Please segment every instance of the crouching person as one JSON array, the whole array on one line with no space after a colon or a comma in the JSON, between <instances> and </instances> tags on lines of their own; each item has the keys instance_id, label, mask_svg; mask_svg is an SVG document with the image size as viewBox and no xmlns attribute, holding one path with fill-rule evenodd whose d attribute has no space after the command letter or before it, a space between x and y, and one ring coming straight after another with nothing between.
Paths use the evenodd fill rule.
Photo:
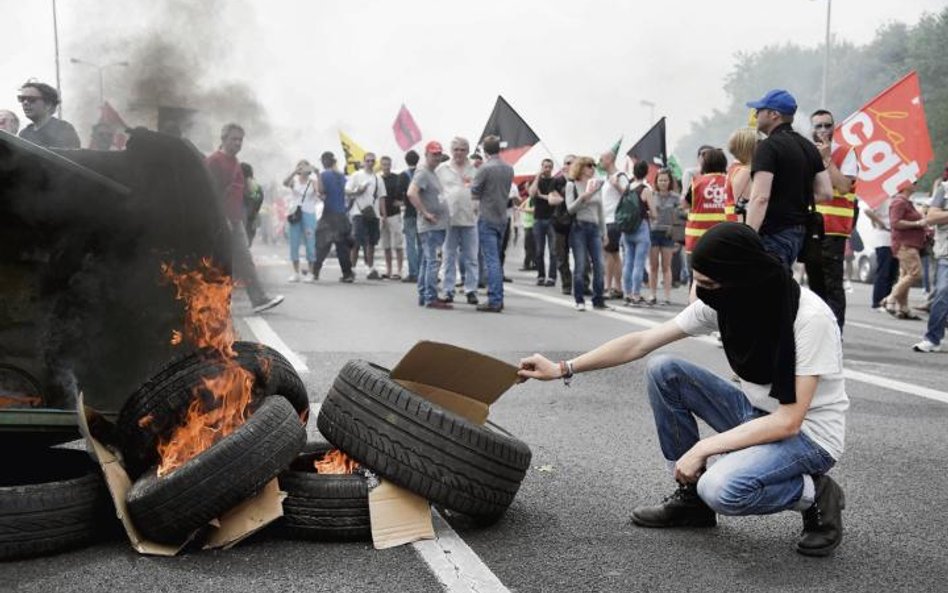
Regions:
<instances>
[{"instance_id":1,"label":"crouching person","mask_svg":"<svg viewBox=\"0 0 948 593\"><path fill-rule=\"evenodd\" d=\"M846 412L849 404L843 377L841 339L834 316L824 302L812 292L797 285L781 262L766 252L758 235L748 226L723 222L707 232L692 252L697 299L673 319L657 327L619 337L572 360L555 363L537 354L521 361L520 377L548 380L628 363L682 338L720 331L727 360L741 380L740 386L693 363L666 355L654 356L647 365L647 387L664 459L678 484L677 490L660 504L634 508L631 521L643 527L715 527L717 515L758 515L790 510L803 512L803 532L795 547L801 555L826 556L842 541L843 491L827 474L843 451ZM702 419L717 433L701 439L696 418Z\"/></svg>"}]
</instances>

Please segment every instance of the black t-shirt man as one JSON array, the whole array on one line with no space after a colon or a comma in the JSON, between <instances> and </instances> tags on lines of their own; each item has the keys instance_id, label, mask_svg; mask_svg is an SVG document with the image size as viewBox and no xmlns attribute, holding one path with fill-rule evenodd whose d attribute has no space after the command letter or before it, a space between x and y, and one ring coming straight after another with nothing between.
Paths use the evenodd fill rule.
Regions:
<instances>
[{"instance_id":1,"label":"black t-shirt man","mask_svg":"<svg viewBox=\"0 0 948 593\"><path fill-rule=\"evenodd\" d=\"M404 214L403 218L417 218L417 211L408 198L407 200L407 190L414 174L414 168L409 168L402 172L398 175L399 181L399 187L398 194L401 198L404 209ZM389 189L387 185L385 189Z\"/></svg>"},{"instance_id":2,"label":"black t-shirt man","mask_svg":"<svg viewBox=\"0 0 948 593\"><path fill-rule=\"evenodd\" d=\"M19 137L38 145L48 148L75 149L80 149L80 139L73 126L65 121L52 117L38 130L33 122L20 131Z\"/></svg>"},{"instance_id":3,"label":"black t-shirt man","mask_svg":"<svg viewBox=\"0 0 948 593\"><path fill-rule=\"evenodd\" d=\"M386 189L386 194L382 199L384 203L385 212L387 216L393 216L401 213L401 205L408 202L405 195L405 190L408 185L403 186L401 175L391 172L390 173L381 175Z\"/></svg>"},{"instance_id":4,"label":"black t-shirt man","mask_svg":"<svg viewBox=\"0 0 948 593\"><path fill-rule=\"evenodd\" d=\"M565 186L565 178L559 178L563 180L562 184L558 183L558 178L551 176L546 178L540 178L537 183L537 189L539 194L544 196L556 191L562 195L563 189ZM537 220L547 220L553 217L554 208L547 200L538 197L534 201L534 218Z\"/></svg>"},{"instance_id":5,"label":"black t-shirt man","mask_svg":"<svg viewBox=\"0 0 948 593\"><path fill-rule=\"evenodd\" d=\"M790 123L784 123L775 128L766 139L759 142L753 157L752 176L761 171L774 174L769 201L764 219L759 230L761 235L773 234L788 227L804 225L809 205L814 195L814 177L825 169L821 156L814 144L793 130Z\"/></svg>"}]
</instances>

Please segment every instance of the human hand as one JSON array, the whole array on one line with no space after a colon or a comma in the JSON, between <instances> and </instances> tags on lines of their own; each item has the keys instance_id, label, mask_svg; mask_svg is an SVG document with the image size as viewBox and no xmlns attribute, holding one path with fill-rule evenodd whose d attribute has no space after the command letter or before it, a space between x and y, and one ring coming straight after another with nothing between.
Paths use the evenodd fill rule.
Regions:
<instances>
[{"instance_id":1,"label":"human hand","mask_svg":"<svg viewBox=\"0 0 948 593\"><path fill-rule=\"evenodd\" d=\"M431 223L436 223L438 219L437 218L437 217L430 212L427 211L423 213L423 218L426 220Z\"/></svg>"},{"instance_id":2,"label":"human hand","mask_svg":"<svg viewBox=\"0 0 948 593\"><path fill-rule=\"evenodd\" d=\"M824 162L828 161L831 156L831 143L824 138L816 143L816 146Z\"/></svg>"},{"instance_id":3,"label":"human hand","mask_svg":"<svg viewBox=\"0 0 948 593\"><path fill-rule=\"evenodd\" d=\"M700 452L698 445L696 444L677 461L675 465L674 476L679 483L696 483L705 470L707 456Z\"/></svg>"},{"instance_id":4,"label":"human hand","mask_svg":"<svg viewBox=\"0 0 948 593\"><path fill-rule=\"evenodd\" d=\"M539 354L534 354L531 356L520 360L518 374L521 380L521 382L531 378L543 381L547 381L557 379L562 377L562 373L559 365Z\"/></svg>"}]
</instances>

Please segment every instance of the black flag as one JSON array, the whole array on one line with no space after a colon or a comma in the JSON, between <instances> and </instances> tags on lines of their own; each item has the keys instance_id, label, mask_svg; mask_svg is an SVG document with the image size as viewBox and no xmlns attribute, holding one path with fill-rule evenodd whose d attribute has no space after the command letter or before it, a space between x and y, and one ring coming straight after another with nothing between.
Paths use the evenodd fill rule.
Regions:
<instances>
[{"instance_id":1,"label":"black flag","mask_svg":"<svg viewBox=\"0 0 948 593\"><path fill-rule=\"evenodd\" d=\"M634 162L645 160L651 168L667 167L666 132L665 117L663 117L626 153Z\"/></svg>"},{"instance_id":2,"label":"black flag","mask_svg":"<svg viewBox=\"0 0 948 593\"><path fill-rule=\"evenodd\" d=\"M479 144L489 135L495 135L501 138L501 150L500 156L506 163L513 165L539 141L539 137L502 96L498 96L496 103L482 134Z\"/></svg>"}]
</instances>

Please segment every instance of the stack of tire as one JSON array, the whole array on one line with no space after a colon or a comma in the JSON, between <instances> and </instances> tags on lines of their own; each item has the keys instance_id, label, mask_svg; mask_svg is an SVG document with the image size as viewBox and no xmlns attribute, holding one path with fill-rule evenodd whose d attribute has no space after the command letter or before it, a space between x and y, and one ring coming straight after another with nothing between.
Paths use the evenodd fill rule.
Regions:
<instances>
[{"instance_id":1,"label":"stack of tire","mask_svg":"<svg viewBox=\"0 0 948 593\"><path fill-rule=\"evenodd\" d=\"M500 518L513 501L531 461L531 451L526 444L490 425L478 425L431 402L394 381L387 369L362 360L354 360L347 363L337 376L320 410L317 420L318 429L330 443L382 478L413 492L444 508L471 516L480 524L489 524ZM312 473L311 454L295 467L310 471L290 471L281 476L281 487L290 494L284 504L284 525L297 535L314 539L369 538L367 491L364 480L357 476L322 476Z\"/></svg>"},{"instance_id":2,"label":"stack of tire","mask_svg":"<svg viewBox=\"0 0 948 593\"><path fill-rule=\"evenodd\" d=\"M130 519L143 536L154 542L180 544L191 534L253 495L271 480L287 469L304 447L306 440L305 422L309 411L309 404L304 384L288 361L275 350L256 343L235 342L236 362L255 376L250 417L243 425L167 475L158 478L156 470L159 460L157 449L158 442L169 437L183 419L194 397L200 397L203 378L216 376L224 363L212 353L199 351L172 361L131 396L121 410L116 427L125 469L134 482L125 499Z\"/></svg>"}]
</instances>

